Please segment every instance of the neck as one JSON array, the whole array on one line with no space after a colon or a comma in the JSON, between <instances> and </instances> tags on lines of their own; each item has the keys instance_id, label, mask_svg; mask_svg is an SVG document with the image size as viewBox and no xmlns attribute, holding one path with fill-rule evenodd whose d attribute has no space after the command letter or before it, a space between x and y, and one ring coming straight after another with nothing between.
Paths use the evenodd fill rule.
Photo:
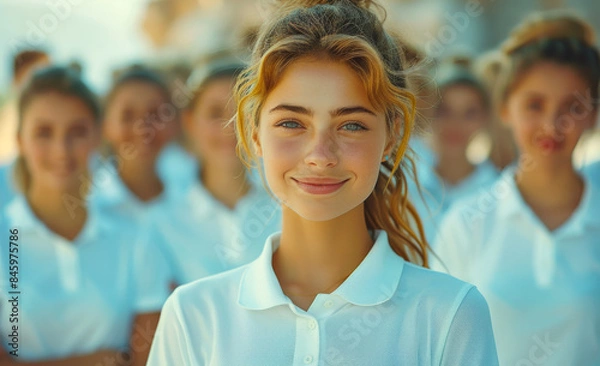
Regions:
<instances>
[{"instance_id":1,"label":"neck","mask_svg":"<svg viewBox=\"0 0 600 366\"><path fill-rule=\"evenodd\" d=\"M208 162L203 162L200 174L200 178L204 186L210 194L228 208L233 209L237 203L249 190L250 186L246 178L245 170L243 164L239 161L229 166L222 164L212 164Z\"/></svg>"},{"instance_id":2,"label":"neck","mask_svg":"<svg viewBox=\"0 0 600 366\"><path fill-rule=\"evenodd\" d=\"M466 153L462 153L454 156L447 154L442 154L438 156L438 161L435 169L437 174L441 177L443 181L453 185L459 184L461 182L465 179L474 171L475 167L466 157Z\"/></svg>"},{"instance_id":3,"label":"neck","mask_svg":"<svg viewBox=\"0 0 600 366\"><path fill-rule=\"evenodd\" d=\"M148 202L157 197L163 192L164 188L163 184L156 172L155 167L155 161L148 162L144 161L123 161L119 167L119 176L127 188L140 200L144 202Z\"/></svg>"},{"instance_id":4,"label":"neck","mask_svg":"<svg viewBox=\"0 0 600 366\"><path fill-rule=\"evenodd\" d=\"M27 193L26 196L31 209L38 219L44 223L51 231L69 240L74 240L85 224L87 217L87 211L85 199L80 192L79 187L75 187L67 190L54 190L31 182L33 183Z\"/></svg>"},{"instance_id":5,"label":"neck","mask_svg":"<svg viewBox=\"0 0 600 366\"><path fill-rule=\"evenodd\" d=\"M566 221L577 207L581 199L584 188L584 182L574 169L570 160L561 162L552 161L544 161L528 165L520 164L515 175L518 188L524 200L548 228L552 230Z\"/></svg>"},{"instance_id":6,"label":"neck","mask_svg":"<svg viewBox=\"0 0 600 366\"><path fill-rule=\"evenodd\" d=\"M342 216L332 220L323 222L317 222L305 220L287 207L282 207L283 219L280 246L273 256L273 267L284 292L300 307L306 310L310 305L318 293L329 293L333 291L355 270L365 257L373 245L373 241L369 234L364 217L364 206L361 205Z\"/></svg>"}]
</instances>

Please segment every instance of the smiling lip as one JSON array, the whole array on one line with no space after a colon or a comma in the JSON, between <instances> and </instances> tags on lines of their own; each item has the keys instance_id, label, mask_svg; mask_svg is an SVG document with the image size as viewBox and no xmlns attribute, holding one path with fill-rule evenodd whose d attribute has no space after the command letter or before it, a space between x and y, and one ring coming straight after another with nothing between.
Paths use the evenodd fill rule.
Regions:
<instances>
[{"instance_id":1,"label":"smiling lip","mask_svg":"<svg viewBox=\"0 0 600 366\"><path fill-rule=\"evenodd\" d=\"M327 178L304 178L298 179L292 178L298 185L301 189L310 194L315 194L320 195L329 194L334 192L340 189L349 179L343 180Z\"/></svg>"},{"instance_id":2,"label":"smiling lip","mask_svg":"<svg viewBox=\"0 0 600 366\"><path fill-rule=\"evenodd\" d=\"M551 138L542 138L537 141L538 146L539 146L545 151L550 152L559 150L562 146L562 142Z\"/></svg>"}]
</instances>

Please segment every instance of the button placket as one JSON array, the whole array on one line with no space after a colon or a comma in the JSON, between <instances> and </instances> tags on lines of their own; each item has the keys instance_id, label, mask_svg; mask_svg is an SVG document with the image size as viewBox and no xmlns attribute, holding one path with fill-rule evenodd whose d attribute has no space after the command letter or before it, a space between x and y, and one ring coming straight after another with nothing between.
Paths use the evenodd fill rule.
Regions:
<instances>
[{"instance_id":1,"label":"button placket","mask_svg":"<svg viewBox=\"0 0 600 366\"><path fill-rule=\"evenodd\" d=\"M296 322L296 337L295 346L294 365L309 365L316 364L319 356L320 344L319 324L317 320L309 316L298 316Z\"/></svg>"}]
</instances>

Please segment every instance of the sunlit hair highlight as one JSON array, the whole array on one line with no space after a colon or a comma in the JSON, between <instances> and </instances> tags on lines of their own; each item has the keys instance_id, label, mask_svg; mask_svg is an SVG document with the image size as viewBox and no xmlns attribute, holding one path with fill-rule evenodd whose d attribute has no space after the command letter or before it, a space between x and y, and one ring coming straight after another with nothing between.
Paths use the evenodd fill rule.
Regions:
<instances>
[{"instance_id":1,"label":"sunlit hair highlight","mask_svg":"<svg viewBox=\"0 0 600 366\"><path fill-rule=\"evenodd\" d=\"M252 63L241 75L236 86L235 96L238 107L235 122L238 139L238 154L248 166L256 166L258 161L251 142L259 126L259 116L264 102L290 64L301 59L325 60L343 63L353 69L361 80L374 107L384 112L390 137L396 142L389 159L381 164L379 176L374 190L365 202L365 219L369 230L386 230L391 246L398 255L409 261L427 266L427 244L425 240L422 225L414 206L408 201L407 178L406 173L413 164L411 159L405 156L414 123L415 107L415 97L407 88L402 62L401 51L382 26L376 14L369 9L372 1L340 1L286 1L284 7L277 11L273 20L262 27L254 49Z\"/></svg>"}]
</instances>

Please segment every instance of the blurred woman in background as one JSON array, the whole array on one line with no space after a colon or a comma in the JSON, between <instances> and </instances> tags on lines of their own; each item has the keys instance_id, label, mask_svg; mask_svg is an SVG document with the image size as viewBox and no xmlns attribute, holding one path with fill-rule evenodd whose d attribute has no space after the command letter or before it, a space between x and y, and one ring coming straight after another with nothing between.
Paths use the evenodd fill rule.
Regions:
<instances>
[{"instance_id":1,"label":"blurred woman in background","mask_svg":"<svg viewBox=\"0 0 600 366\"><path fill-rule=\"evenodd\" d=\"M175 189L170 190L167 178L160 175L157 167L159 158L164 149L175 137L179 128L179 112L171 101L169 88L159 74L146 69L135 68L122 74L115 82L105 101L104 120L102 126L103 136L106 142L108 161L104 161L101 167L97 169L91 201L104 209L109 208L117 212L141 219L148 208L154 205L165 205L168 200L176 194Z\"/></svg>"},{"instance_id":2,"label":"blurred woman in background","mask_svg":"<svg viewBox=\"0 0 600 366\"><path fill-rule=\"evenodd\" d=\"M493 164L486 160L478 164L474 164L468 159L467 150L474 136L488 126L491 116L491 102L486 90L470 70L467 61L459 59L441 64L437 71L436 82L441 96L431 122L431 145L436 155L435 163L430 170L425 166L418 170L420 191L411 185L411 197L423 221L427 240L433 242L443 216L452 203L490 184L497 178L498 174Z\"/></svg>"},{"instance_id":3,"label":"blurred woman in background","mask_svg":"<svg viewBox=\"0 0 600 366\"><path fill-rule=\"evenodd\" d=\"M501 49L505 56L499 87L501 118L512 130L520 152L518 165L505 171L493 187L456 206L447 215L434 245L442 263L432 261L432 268L447 269L449 273L477 285L489 302L501 365L597 365L600 358L600 245L600 190L573 167L573 152L583 132L592 127L596 119L600 77L600 60L592 28L580 19L565 12L535 13L514 30Z\"/></svg>"},{"instance_id":4,"label":"blurred woman in background","mask_svg":"<svg viewBox=\"0 0 600 366\"><path fill-rule=\"evenodd\" d=\"M10 235L10 242L0 254L0 325L2 341L0 360L1 365L25 364L32 365L93 365L111 362L116 365L144 365L149 347L146 333L142 336L137 330L155 326L158 314L138 313L134 295L136 293L133 273L135 232L113 215L89 209L85 203L90 176L89 161L100 140L100 109L93 94L74 72L65 68L53 67L38 72L25 87L19 100L18 155L14 174L21 192L5 207L0 222L2 232ZM17 296L8 292L18 290Z\"/></svg>"},{"instance_id":5,"label":"blurred woman in background","mask_svg":"<svg viewBox=\"0 0 600 366\"><path fill-rule=\"evenodd\" d=\"M137 274L150 288L158 292L146 301L155 301L155 305L159 310L169 293L171 284L180 285L251 262L261 253L266 238L281 228L279 207L277 203L265 190L261 184L253 182L243 163L236 154L236 138L231 120L235 113L235 103L232 99L233 88L237 75L244 69L244 65L235 59L221 57L209 62L191 76L189 86L194 91L193 97L183 116L185 134L199 165L196 181L182 195L180 199L173 201L168 209L172 214L166 217L162 208L152 210L140 242L142 261L154 264Z\"/></svg>"}]
</instances>

